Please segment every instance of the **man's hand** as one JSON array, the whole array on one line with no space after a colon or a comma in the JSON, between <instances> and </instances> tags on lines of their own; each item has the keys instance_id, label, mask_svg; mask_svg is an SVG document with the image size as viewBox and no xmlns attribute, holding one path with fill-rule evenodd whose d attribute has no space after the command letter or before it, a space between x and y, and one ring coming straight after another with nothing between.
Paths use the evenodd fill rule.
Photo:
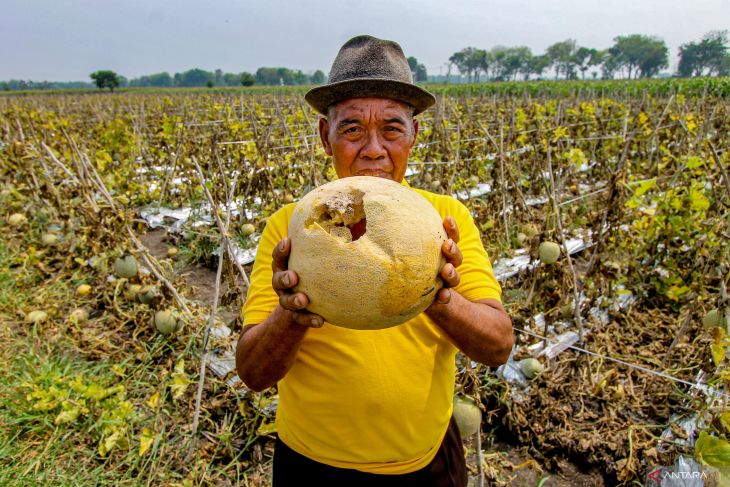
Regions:
<instances>
[{"instance_id":1,"label":"man's hand","mask_svg":"<svg viewBox=\"0 0 730 487\"><path fill-rule=\"evenodd\" d=\"M279 304L284 309L291 312L293 321L300 325L317 328L323 326L324 320L320 315L309 312L305 309L309 304L308 298L305 293L298 292L294 292L293 289L298 283L298 275L293 271L288 269L288 260L291 250L291 242L289 238L283 238L276 246L273 252L272 269L273 273L272 282L272 286L279 297Z\"/></svg>"},{"instance_id":2,"label":"man's hand","mask_svg":"<svg viewBox=\"0 0 730 487\"><path fill-rule=\"evenodd\" d=\"M444 227L448 237L442 246L442 252L446 261L439 274L445 286L438 292L434 301L425 311L426 315L449 336L454 345L471 358L490 366L497 366L506 362L513 345L511 320L498 299L484 299L471 302L452 289L460 283L460 275L457 269L462 263L463 257L457 245L460 239L458 227L454 219L448 215L444 220Z\"/></svg>"},{"instance_id":3,"label":"man's hand","mask_svg":"<svg viewBox=\"0 0 730 487\"><path fill-rule=\"evenodd\" d=\"M463 259L462 254L458 247L459 235L459 231L456 222L451 216L447 216L444 220L443 226L449 238L442 244L442 253L446 260L446 264L441 268L440 275L444 284L443 288L438 291L434 303L439 304L446 304L450 302L451 298L451 292L450 288L456 287L460 281L460 276L457 267L461 265Z\"/></svg>"}]
</instances>

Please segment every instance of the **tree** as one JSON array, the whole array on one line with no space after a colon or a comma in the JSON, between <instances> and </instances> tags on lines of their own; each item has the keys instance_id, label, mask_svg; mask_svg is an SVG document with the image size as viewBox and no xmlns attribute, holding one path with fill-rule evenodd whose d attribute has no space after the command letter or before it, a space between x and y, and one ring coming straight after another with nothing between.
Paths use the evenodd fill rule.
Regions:
<instances>
[{"instance_id":1,"label":"tree","mask_svg":"<svg viewBox=\"0 0 730 487\"><path fill-rule=\"evenodd\" d=\"M121 81L118 75L114 72L110 70L99 70L91 74L90 77L94 82L99 89L109 88L110 92L113 92L114 88L118 87Z\"/></svg>"},{"instance_id":2,"label":"tree","mask_svg":"<svg viewBox=\"0 0 730 487\"><path fill-rule=\"evenodd\" d=\"M326 78L324 73L320 70L316 70L312 75L310 78L311 85L312 84L320 85L325 83Z\"/></svg>"},{"instance_id":3,"label":"tree","mask_svg":"<svg viewBox=\"0 0 730 487\"><path fill-rule=\"evenodd\" d=\"M213 73L197 68L195 68L184 72L180 75L179 82L177 74L175 76L177 82L176 85L183 87L199 87L207 85L208 80L213 80L215 76Z\"/></svg>"},{"instance_id":4,"label":"tree","mask_svg":"<svg viewBox=\"0 0 730 487\"><path fill-rule=\"evenodd\" d=\"M579 47L574 55L574 61L577 68L581 71L581 75L582 79L585 79L585 73L590 66L591 66L590 62L594 57L597 50L584 47Z\"/></svg>"},{"instance_id":5,"label":"tree","mask_svg":"<svg viewBox=\"0 0 730 487\"><path fill-rule=\"evenodd\" d=\"M550 66L551 62L550 57L547 54L543 55L534 56L529 60L528 66L529 74L533 74L540 78L541 78L543 72Z\"/></svg>"},{"instance_id":6,"label":"tree","mask_svg":"<svg viewBox=\"0 0 730 487\"><path fill-rule=\"evenodd\" d=\"M546 53L551 62L551 66L555 69L557 79L561 73L567 78L574 78L575 76L574 68L575 60L575 54L577 50L576 41L571 39L570 39L556 43L548 47Z\"/></svg>"},{"instance_id":7,"label":"tree","mask_svg":"<svg viewBox=\"0 0 730 487\"><path fill-rule=\"evenodd\" d=\"M483 50L472 47L467 47L458 52L453 54L449 59L450 62L457 66L460 73L467 75L470 82L475 81L479 82L479 72L483 70L485 73L488 65L487 52Z\"/></svg>"},{"instance_id":8,"label":"tree","mask_svg":"<svg viewBox=\"0 0 730 487\"><path fill-rule=\"evenodd\" d=\"M254 85L256 81L256 77L252 74L247 72L245 72L241 74L240 79L240 84L243 86L252 86Z\"/></svg>"},{"instance_id":9,"label":"tree","mask_svg":"<svg viewBox=\"0 0 730 487\"><path fill-rule=\"evenodd\" d=\"M419 63L416 57L411 56L407 58L407 60L411 71L415 82L428 81L428 77L426 69L424 65Z\"/></svg>"},{"instance_id":10,"label":"tree","mask_svg":"<svg viewBox=\"0 0 730 487\"><path fill-rule=\"evenodd\" d=\"M656 37L652 37L639 34L624 36L619 36L614 39L614 44L609 51L619 66L627 69L628 79L639 77L650 77L656 74L659 70L668 66L668 49L664 41Z\"/></svg>"},{"instance_id":11,"label":"tree","mask_svg":"<svg viewBox=\"0 0 730 487\"><path fill-rule=\"evenodd\" d=\"M495 46L487 53L486 58L488 61L487 65L483 68L486 72L488 67L493 79L497 81L514 80L519 73L529 77L529 66L532 55L531 50L527 47L523 46L515 47Z\"/></svg>"},{"instance_id":12,"label":"tree","mask_svg":"<svg viewBox=\"0 0 730 487\"><path fill-rule=\"evenodd\" d=\"M680 46L679 51L680 60L678 68L678 72L682 76L725 75L730 74L730 56L728 44L728 31L712 31L705 35L702 40L698 43L691 42Z\"/></svg>"}]
</instances>

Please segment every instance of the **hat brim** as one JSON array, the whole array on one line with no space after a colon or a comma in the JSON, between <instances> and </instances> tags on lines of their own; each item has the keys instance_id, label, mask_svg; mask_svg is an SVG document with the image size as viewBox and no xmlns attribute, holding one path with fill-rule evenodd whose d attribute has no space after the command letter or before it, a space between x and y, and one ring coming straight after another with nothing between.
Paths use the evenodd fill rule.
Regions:
<instances>
[{"instance_id":1,"label":"hat brim","mask_svg":"<svg viewBox=\"0 0 730 487\"><path fill-rule=\"evenodd\" d=\"M328 84L314 88L306 93L305 100L319 113L325 115L329 106L335 103L351 98L374 97L394 99L408 104L414 107L414 115L421 113L435 103L435 97L427 91L415 85L390 79L370 78L359 78Z\"/></svg>"}]
</instances>

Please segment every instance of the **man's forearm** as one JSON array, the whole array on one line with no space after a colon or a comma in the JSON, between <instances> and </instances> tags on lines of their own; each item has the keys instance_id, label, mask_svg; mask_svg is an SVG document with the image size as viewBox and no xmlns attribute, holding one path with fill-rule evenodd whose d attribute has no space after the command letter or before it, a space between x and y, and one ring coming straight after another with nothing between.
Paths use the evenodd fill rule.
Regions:
<instances>
[{"instance_id":1,"label":"man's forearm","mask_svg":"<svg viewBox=\"0 0 730 487\"><path fill-rule=\"evenodd\" d=\"M452 289L451 300L446 304L435 304L428 308L426 312L427 316L439 326L459 349L472 359L490 366L497 366L506 362L512 349L513 339L511 320L497 300L486 300L475 302L470 302Z\"/></svg>"},{"instance_id":2,"label":"man's forearm","mask_svg":"<svg viewBox=\"0 0 730 487\"><path fill-rule=\"evenodd\" d=\"M273 313L262 323L245 329L238 342L236 353L237 374L247 386L256 391L260 391L272 386L285 376L293 364L300 345L308 329L294 322L292 318L292 312L277 306Z\"/></svg>"}]
</instances>

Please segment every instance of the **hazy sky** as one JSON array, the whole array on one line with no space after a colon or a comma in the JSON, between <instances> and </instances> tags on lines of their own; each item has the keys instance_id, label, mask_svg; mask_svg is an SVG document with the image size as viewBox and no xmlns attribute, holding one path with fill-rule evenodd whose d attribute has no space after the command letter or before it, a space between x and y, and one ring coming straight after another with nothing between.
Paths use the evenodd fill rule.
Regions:
<instances>
[{"instance_id":1,"label":"hazy sky","mask_svg":"<svg viewBox=\"0 0 730 487\"><path fill-rule=\"evenodd\" d=\"M254 71L260 66L282 66L309 72L319 69L328 72L332 61L342 43L354 35L369 34L399 42L407 55L416 56L432 75L440 73L451 54L467 46L487 49L499 44L509 46L526 45L539 55L552 43L573 37L580 45L602 49L612 45L614 36L638 33L657 36L665 40L670 49L670 66L676 69L678 45L700 39L707 31L730 29L730 0L534 0L428 0L408 1L386 0L249 0L196 0L2 0L0 7L0 79L29 79L38 81L89 80L88 74L99 69L110 69L129 78L164 71L174 73L197 67L211 71L219 68L226 72Z\"/></svg>"}]
</instances>

